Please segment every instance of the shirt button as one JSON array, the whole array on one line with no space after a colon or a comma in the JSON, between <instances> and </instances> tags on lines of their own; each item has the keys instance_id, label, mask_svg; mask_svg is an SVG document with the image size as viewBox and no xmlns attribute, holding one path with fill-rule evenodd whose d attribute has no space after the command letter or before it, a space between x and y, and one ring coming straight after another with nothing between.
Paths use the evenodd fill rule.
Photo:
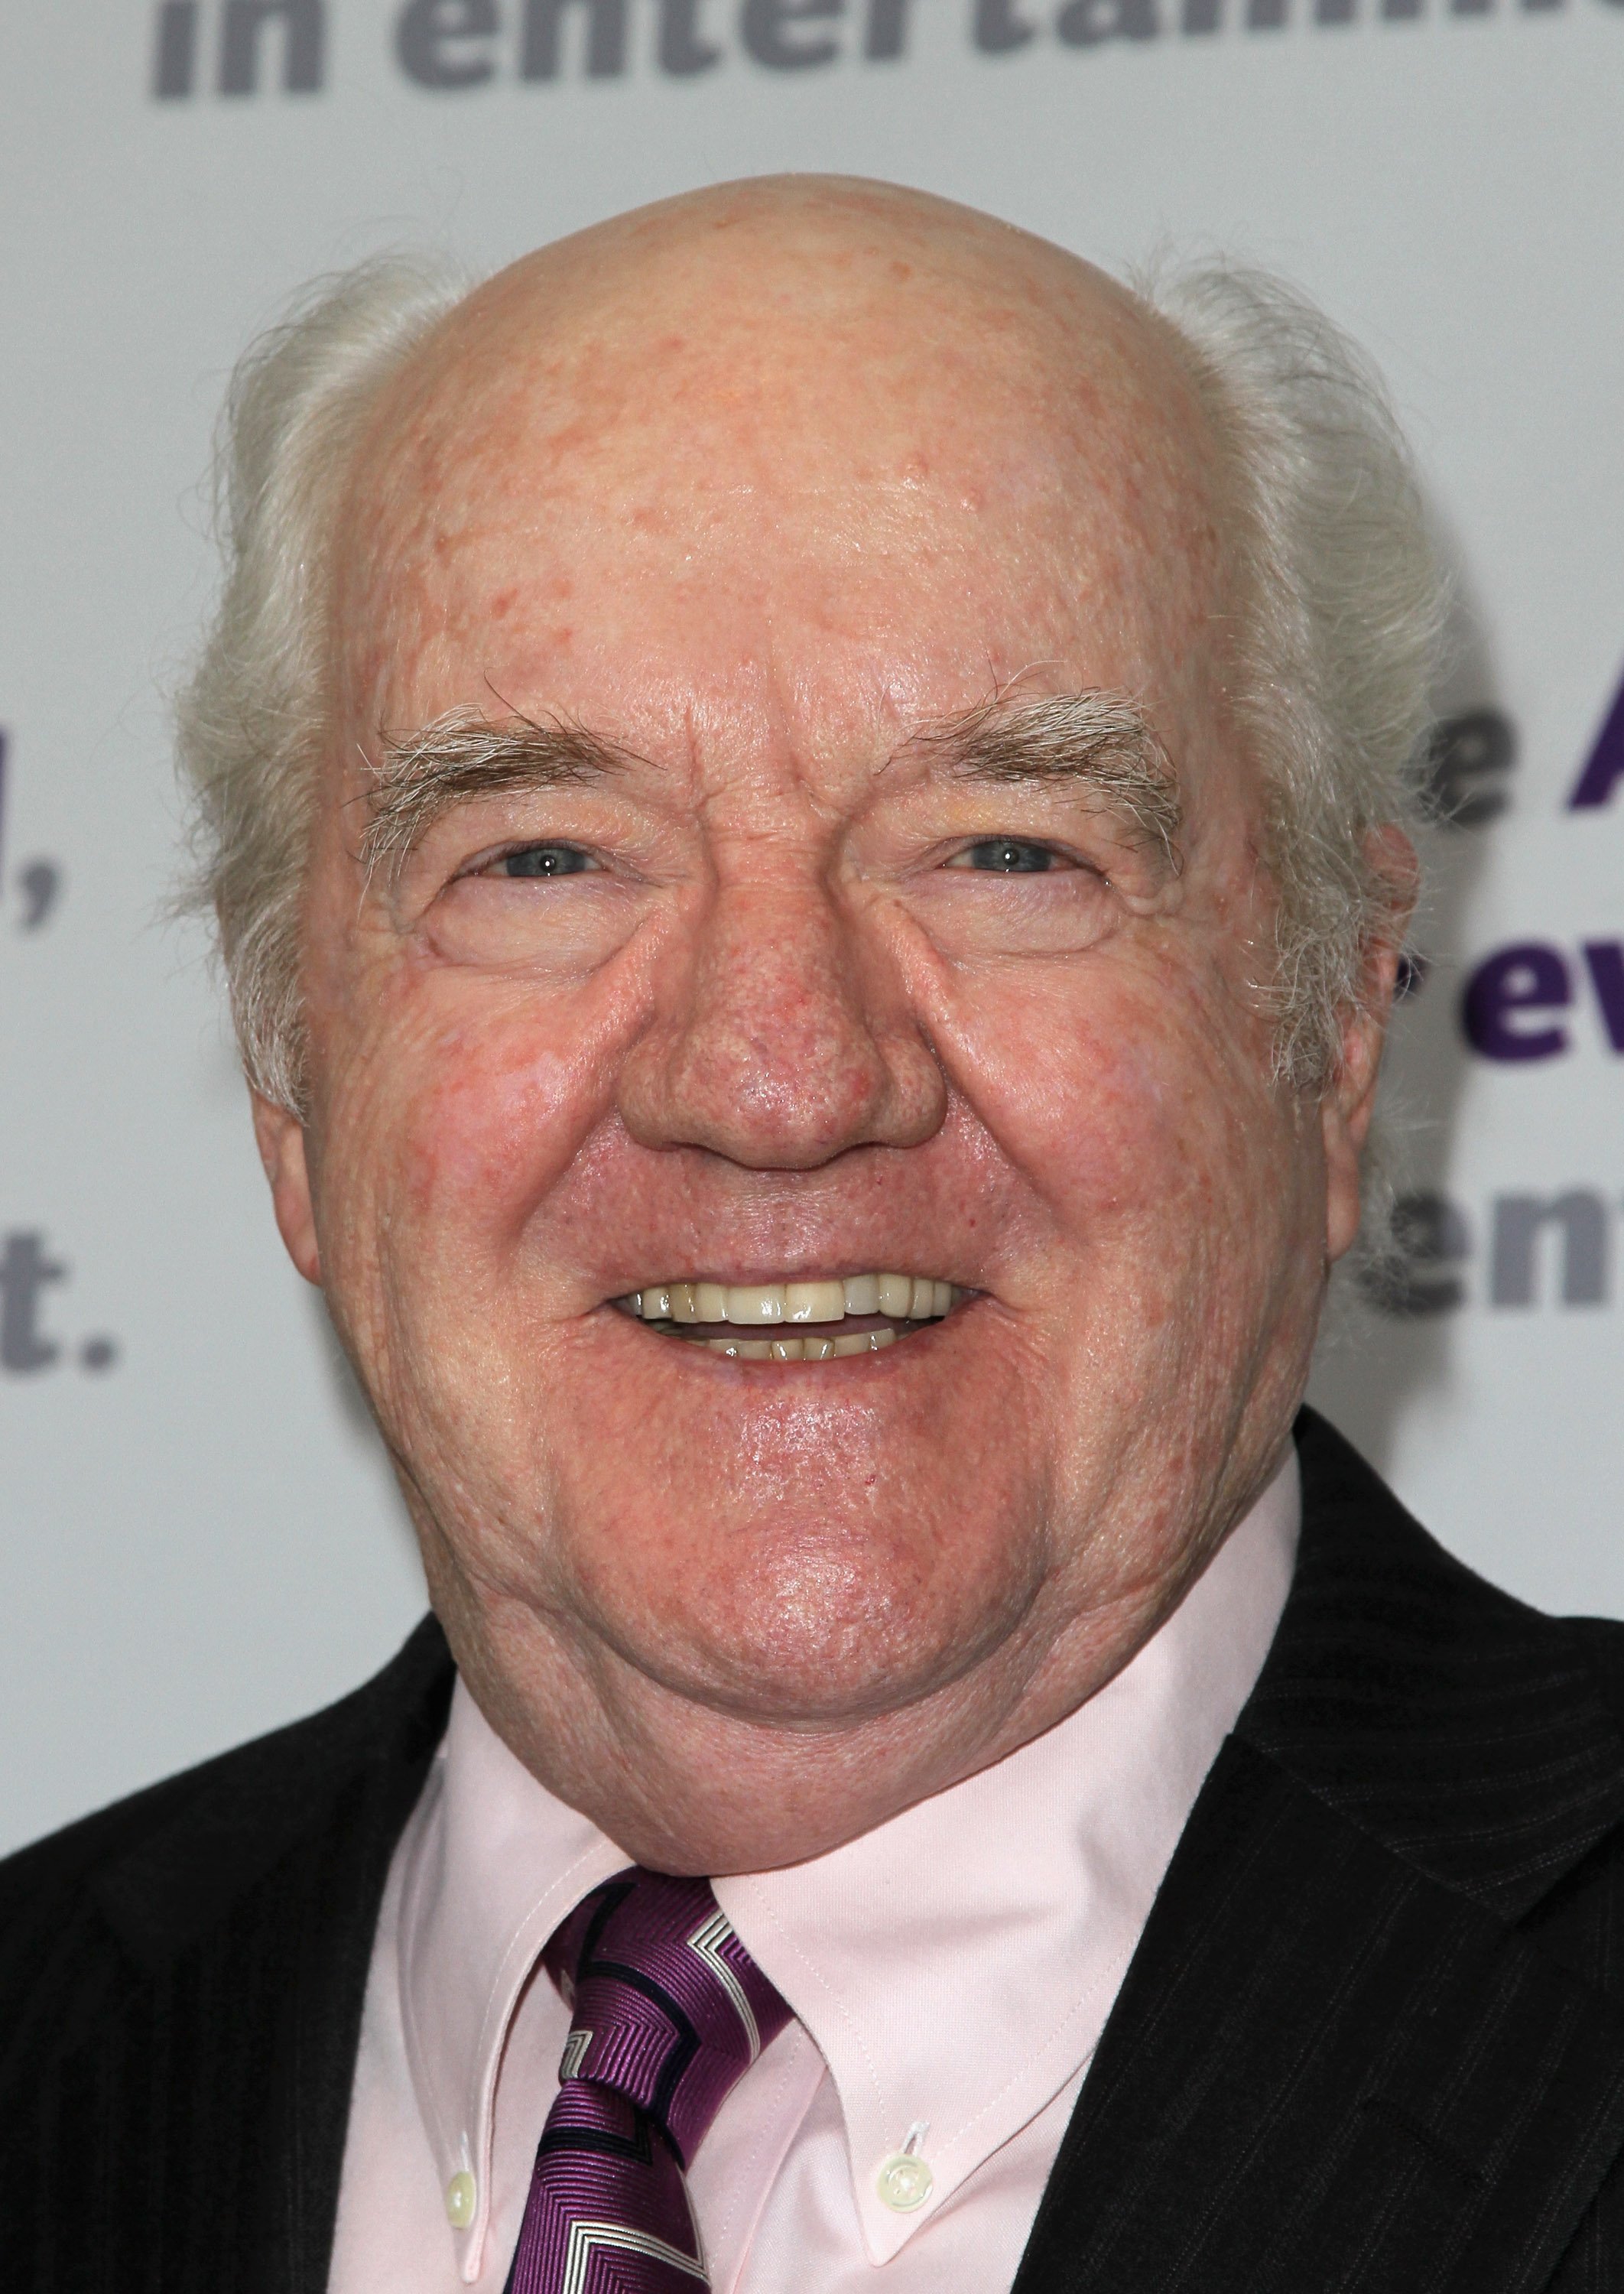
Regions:
<instances>
[{"instance_id":1,"label":"shirt button","mask_svg":"<svg viewBox=\"0 0 1624 2294\"><path fill-rule=\"evenodd\" d=\"M914 2211L928 2200L933 2188L933 2176L926 2161L916 2155L898 2152L887 2158L879 2170L876 2187L881 2201L892 2210L904 2213Z\"/></svg>"},{"instance_id":2,"label":"shirt button","mask_svg":"<svg viewBox=\"0 0 1624 2294\"><path fill-rule=\"evenodd\" d=\"M472 2174L465 2170L453 2176L446 2187L444 2200L447 2219L455 2229L466 2229L474 2219L477 2192L475 2180Z\"/></svg>"}]
</instances>

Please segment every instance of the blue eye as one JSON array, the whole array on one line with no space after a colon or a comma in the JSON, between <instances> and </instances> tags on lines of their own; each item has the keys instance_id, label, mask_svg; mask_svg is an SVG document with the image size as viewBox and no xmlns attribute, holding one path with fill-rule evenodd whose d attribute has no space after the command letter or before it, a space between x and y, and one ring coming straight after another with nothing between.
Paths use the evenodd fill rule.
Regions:
<instances>
[{"instance_id":1,"label":"blue eye","mask_svg":"<svg viewBox=\"0 0 1624 2294\"><path fill-rule=\"evenodd\" d=\"M550 878L585 873L594 866L589 855L579 848L563 844L536 844L504 855L498 865L499 873L510 878Z\"/></svg>"},{"instance_id":2,"label":"blue eye","mask_svg":"<svg viewBox=\"0 0 1624 2294\"><path fill-rule=\"evenodd\" d=\"M957 858L959 864L974 870L1002 874L1047 873L1058 864L1058 857L1047 845L1002 837L980 841L966 848Z\"/></svg>"}]
</instances>

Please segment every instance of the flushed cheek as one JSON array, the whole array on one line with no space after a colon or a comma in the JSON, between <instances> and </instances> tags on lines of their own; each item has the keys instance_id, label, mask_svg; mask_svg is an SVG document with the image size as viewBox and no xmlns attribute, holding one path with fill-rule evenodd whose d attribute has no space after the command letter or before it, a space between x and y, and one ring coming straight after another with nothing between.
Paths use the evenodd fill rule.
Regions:
<instances>
[{"instance_id":1,"label":"flushed cheek","mask_svg":"<svg viewBox=\"0 0 1624 2294\"><path fill-rule=\"evenodd\" d=\"M1142 1422L1169 1396L1227 1373L1251 1351L1266 1306L1260 1271L1279 1257L1269 1239L1295 1216L1290 1125L1267 1087L1264 1045L1235 1021L1222 997L1187 980L1175 995L1156 980L1057 1021L1052 1006L1041 1030L1003 1022L980 1074L978 1110L1049 1217L1050 1246L1027 1256L1018 1271L1022 1306L1047 1332L1052 1388L1068 1397L1068 1475L1086 1480L1121 1435L1120 1414Z\"/></svg>"},{"instance_id":2,"label":"flushed cheek","mask_svg":"<svg viewBox=\"0 0 1624 2294\"><path fill-rule=\"evenodd\" d=\"M1189 1045L1167 1039L1165 1013L1156 1016L1162 1033L1152 1035L1141 1021L1149 1017L1128 1007L1098 1021L1091 1015L1058 1029L1052 1020L1042 1039L1023 1042L1006 1029L983 1070L978 1110L1069 1241L1086 1249L1102 1219L1129 1214L1138 1203L1165 1202L1197 1181L1209 1146L1204 1055L1196 1054L1193 1076Z\"/></svg>"},{"instance_id":3,"label":"flushed cheek","mask_svg":"<svg viewBox=\"0 0 1624 2294\"><path fill-rule=\"evenodd\" d=\"M483 1016L435 1028L401 1077L400 1214L419 1241L460 1257L476 1239L479 1249L506 1253L575 1158L597 1114L597 1078L590 1057L551 1031L540 1039L532 1015L522 1014L502 1026Z\"/></svg>"},{"instance_id":4,"label":"flushed cheek","mask_svg":"<svg viewBox=\"0 0 1624 2294\"><path fill-rule=\"evenodd\" d=\"M499 1026L489 1013L434 1009L397 980L378 1000L365 1039L345 1048L329 1045L329 1087L319 1112L318 1216L329 1300L377 1405L402 1444L413 1425L425 1434L459 1387L503 1378L501 1354L529 1351L542 1301L512 1275L515 1250L590 1122L590 1091L576 1060L537 1035L533 1014L511 1014Z\"/></svg>"}]
</instances>

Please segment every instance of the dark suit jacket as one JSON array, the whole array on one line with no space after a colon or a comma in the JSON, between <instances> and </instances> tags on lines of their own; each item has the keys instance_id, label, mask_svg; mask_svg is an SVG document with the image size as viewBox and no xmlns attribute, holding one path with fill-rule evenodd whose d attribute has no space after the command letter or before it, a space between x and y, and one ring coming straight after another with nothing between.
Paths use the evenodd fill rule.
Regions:
<instances>
[{"instance_id":1,"label":"dark suit jacket","mask_svg":"<svg viewBox=\"0 0 1624 2294\"><path fill-rule=\"evenodd\" d=\"M1334 1431L1306 1411L1297 1428L1306 1500L1299 1568L1264 1672L1201 1793L1100 2046L1033 2232L1016 2294L1614 2294L1624 2270L1624 1625L1547 1620L1484 1584L1440 1550ZM453 1674L441 1634L426 1622L378 1679L333 1709L93 1817L0 1866L0 2284L9 2290L320 2294L326 2283L353 2062L376 1913L391 1852L443 1727Z\"/></svg>"}]
</instances>

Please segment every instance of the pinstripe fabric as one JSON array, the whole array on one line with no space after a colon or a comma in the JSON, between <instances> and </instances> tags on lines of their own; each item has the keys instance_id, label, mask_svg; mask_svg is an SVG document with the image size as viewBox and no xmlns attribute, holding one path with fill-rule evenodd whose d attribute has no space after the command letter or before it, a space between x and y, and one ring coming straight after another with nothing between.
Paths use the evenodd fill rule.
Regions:
<instances>
[{"instance_id":1,"label":"pinstripe fabric","mask_svg":"<svg viewBox=\"0 0 1624 2294\"><path fill-rule=\"evenodd\" d=\"M1624 1996L1624 1859L1612 1853L1610 1843L1584 1862L1545 1898L1524 1925L1532 1940L1590 1986L1616 2001ZM1624 2159L1613 2165L1553 2282L1555 2294L1624 2294ZM1624 1703L1624 1674L1614 1673L1620 1703ZM1603 1647L1604 1658L1616 1664L1609 1647Z\"/></svg>"},{"instance_id":2,"label":"pinstripe fabric","mask_svg":"<svg viewBox=\"0 0 1624 2294\"><path fill-rule=\"evenodd\" d=\"M1021 2294L1624 2294L1624 1627L1543 1620L1473 1579L1431 1544L1332 1431L1306 1411L1299 1424L1305 1518L1297 1579L1259 1687L1203 1791L1102 2039L1021 2266ZM379 1679L332 1711L103 1813L0 1866L0 2146L9 2171L0 2277L28 2293L322 2294L370 1938L389 1857L443 1724L451 1671L437 1629L427 1623Z\"/></svg>"}]
</instances>

